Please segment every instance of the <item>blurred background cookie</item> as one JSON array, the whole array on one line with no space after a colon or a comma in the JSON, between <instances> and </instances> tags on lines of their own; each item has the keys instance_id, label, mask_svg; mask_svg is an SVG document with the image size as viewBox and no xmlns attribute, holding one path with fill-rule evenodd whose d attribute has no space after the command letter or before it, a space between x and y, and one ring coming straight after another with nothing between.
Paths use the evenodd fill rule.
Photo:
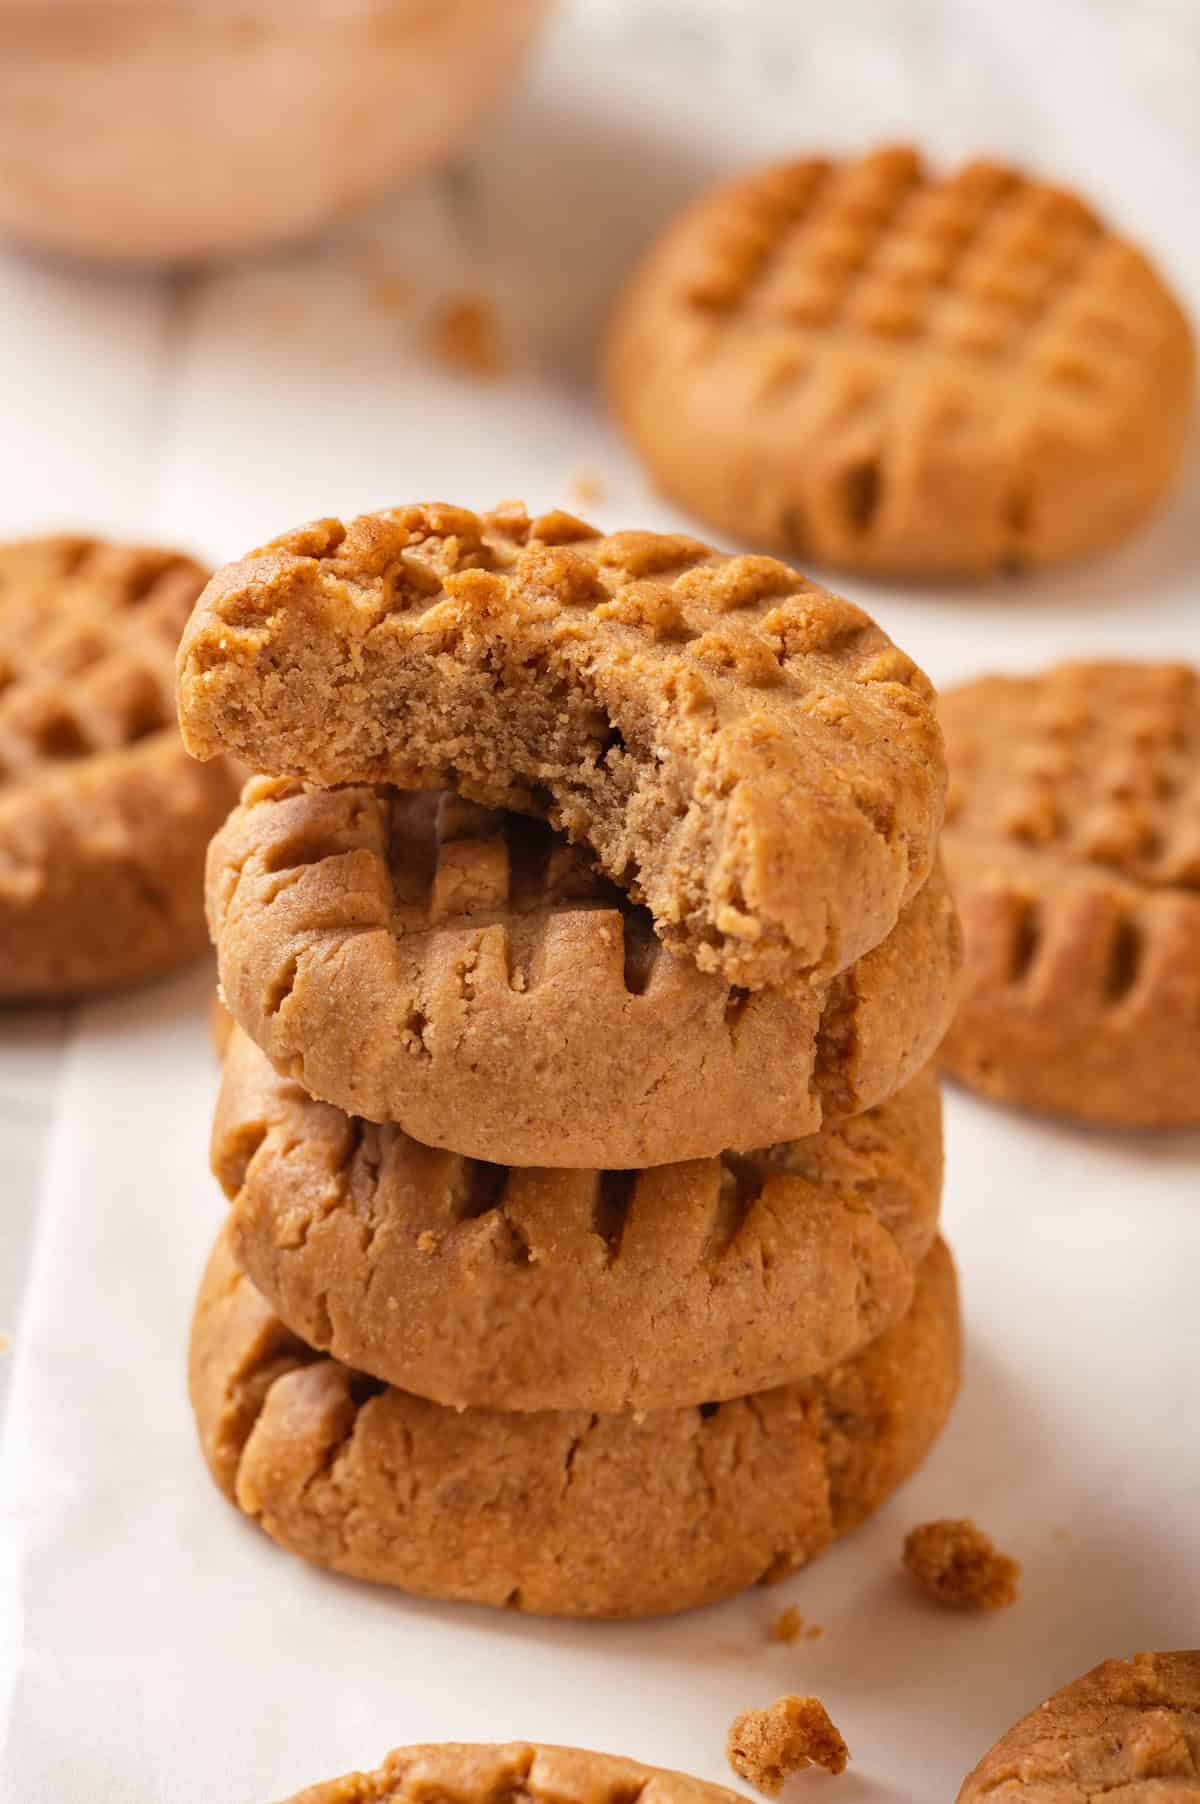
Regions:
<instances>
[{"instance_id":1,"label":"blurred background cookie","mask_svg":"<svg viewBox=\"0 0 1200 1804\"><path fill-rule=\"evenodd\" d=\"M1080 1804L1104 1797L1170 1804L1197 1804L1200 1799L1200 1650L1136 1654L1132 1660L1109 1659L1053 1695L1005 1733L963 1783L956 1804Z\"/></svg>"},{"instance_id":2,"label":"blurred background cookie","mask_svg":"<svg viewBox=\"0 0 1200 1804\"><path fill-rule=\"evenodd\" d=\"M317 792L292 780L257 778L214 840L208 862L208 907L225 997L239 1022L272 1060L313 1094L370 1120L399 1122L417 1140L509 1166L638 1167L762 1146L816 1132L824 1119L857 1113L892 1093L927 1063L950 1021L961 957L961 934L940 866L906 907L884 942L836 978L787 990L741 991L661 946L649 913L592 870L582 852L536 819L482 809L449 793L350 787Z\"/></svg>"},{"instance_id":3,"label":"blurred background cookie","mask_svg":"<svg viewBox=\"0 0 1200 1804\"><path fill-rule=\"evenodd\" d=\"M915 150L896 146L841 162L817 157L768 167L706 193L669 226L633 278L611 326L606 383L617 414L661 491L726 536L851 569L890 575L950 577L1082 556L1119 541L1155 508L1177 472L1193 414L1194 354L1187 318L1144 254L1107 227L1082 200L1001 165L973 161L948 178L931 174Z\"/></svg>"},{"instance_id":4,"label":"blurred background cookie","mask_svg":"<svg viewBox=\"0 0 1200 1804\"><path fill-rule=\"evenodd\" d=\"M208 573L194 561L174 551L108 544L81 535L0 544L0 1001L70 997L166 972L199 953L204 946L203 873L206 844L236 795L236 780L226 760L200 767L185 754L176 725L172 683L178 635Z\"/></svg>"},{"instance_id":5,"label":"blurred background cookie","mask_svg":"<svg viewBox=\"0 0 1200 1804\"><path fill-rule=\"evenodd\" d=\"M915 1273L936 1235L942 1182L941 1106L935 1076L927 1071L886 1103L820 1134L763 1150L636 1171L513 1169L423 1147L397 1126L375 1126L311 1099L235 1029L227 1056L212 1137L213 1168L231 1202L230 1241L239 1262L292 1330L348 1365L447 1405L515 1409L637 1410L723 1399L810 1375L860 1350L911 1307Z\"/></svg>"},{"instance_id":6,"label":"blurred background cookie","mask_svg":"<svg viewBox=\"0 0 1200 1804\"><path fill-rule=\"evenodd\" d=\"M283 1547L319 1565L422 1595L576 1617L637 1617L686 1610L796 1570L871 1514L920 1463L944 1426L959 1383L960 1333L956 1281L949 1253L939 1240L922 1263L911 1311L862 1353L815 1378L722 1403L633 1414L451 1410L351 1371L292 1335L238 1267L223 1233L201 1284L190 1344L190 1390L205 1459L219 1488Z\"/></svg>"},{"instance_id":7,"label":"blurred background cookie","mask_svg":"<svg viewBox=\"0 0 1200 1804\"><path fill-rule=\"evenodd\" d=\"M940 1056L946 1072L990 1097L1102 1122L1146 1126L1200 1122L1200 676L1184 664L1066 663L1035 676L988 677L947 692L941 703L952 777L942 852L964 925L965 962L962 1000Z\"/></svg>"}]
</instances>

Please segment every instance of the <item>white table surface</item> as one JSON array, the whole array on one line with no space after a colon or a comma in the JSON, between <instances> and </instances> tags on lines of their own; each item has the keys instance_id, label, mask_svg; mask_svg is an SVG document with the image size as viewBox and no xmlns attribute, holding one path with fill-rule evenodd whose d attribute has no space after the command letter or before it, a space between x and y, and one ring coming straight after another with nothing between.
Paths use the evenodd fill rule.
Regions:
<instances>
[{"instance_id":1,"label":"white table surface","mask_svg":"<svg viewBox=\"0 0 1200 1804\"><path fill-rule=\"evenodd\" d=\"M598 474L604 497L585 509L604 525L673 524L597 411L589 386L597 328L630 257L671 205L716 170L802 147L914 136L948 158L980 150L1010 155L1083 187L1153 249L1200 314L1200 233L1195 229L1200 29L1191 0L1038 0L842 0L830 9L783 0L565 0L520 91L455 171L296 251L214 271L165 277L111 274L0 252L0 533L73 525L183 543L219 560L309 516L433 496L479 504L522 493L534 507L567 502L574 472ZM1042 1598L994 1625L930 1623L883 1596L878 1647L830 1636L790 1660L761 1650L761 1624L779 1596L728 1607L698 1644L685 1627L579 1632L487 1621L470 1647L530 1659L525 1721L473 1699L465 1713L422 1682L426 1716L398 1707L390 1721L340 1702L333 1732L284 1762L271 1735L223 1796L250 1801L379 1753L390 1741L430 1734L569 1733L721 1777L720 1733L698 1743L697 1709L722 1713L789 1687L892 1689L869 1723L844 1724L868 1755L839 1797L943 1795L1008 1717L1089 1660L1155 1636L1200 1639L1200 1559L1183 1526L1200 1518L1195 1392L1171 1347L1200 1363L1179 1270L1195 1266L1196 1137L1134 1142L1018 1121L957 1098L951 1112L950 1225L975 1305L972 1379L944 1465L913 1494L935 1514L969 1509L1024 1536ZM0 1398L17 1366L12 1455L27 1512L33 1495L30 1408L54 1348L53 1261L87 1308L79 1228L89 1186L114 1199L131 1152L113 1120L138 1121L135 1086L175 1057L194 1089L163 1104L179 1143L149 1136L170 1195L208 1195L200 1166L209 1077L199 1019L202 975L82 1012L6 1014L0 1022L0 1326L18 1345L0 1364ZM845 583L940 680L1082 650L1200 655L1200 470L1194 460L1175 503L1146 533L1106 561L962 597ZM39 1689L30 1628L62 1620L30 1584L22 1618L0 1616L0 1654L17 1686L5 1804L116 1798L186 1804L214 1795L207 1782L166 1775L149 1736L143 1762L110 1761L100 1778L69 1730L54 1761L29 1755L57 1693ZM492 387L446 375L421 347L428 308L455 289L484 290L497 301L514 354L513 375ZM832 1624L849 1584L867 1597L916 1501L806 1580L801 1608ZM1053 1444L1058 1493L1040 1500L1014 1416L1027 1409L1046 1348L1028 1314L1065 1296L1047 1336L1066 1364L1034 1439ZM1160 1462L1169 1405L1190 1414L1190 1439L1176 1420L1171 1494L1129 1492L1137 1461ZM601 1706L563 1710L554 1678L567 1647L600 1685ZM1121 1529L1158 1534L1176 1565L1169 1575L1121 1555ZM249 1736L256 1704L242 1689L230 1710L224 1772L240 1774L235 1735ZM379 302L381 270L412 283L415 306L404 318ZM419 1610L414 1617L439 1646L475 1614ZM1133 1198L1173 1258L1149 1257L1131 1226ZM958 1716L948 1725L914 1676L943 1687ZM1103 1377L1126 1452L1104 1444ZM963 1668L984 1647L991 1680L984 1699ZM163 1309L182 1324L189 1300L184 1280ZM1091 1313L1066 1298L1076 1280L1091 1289ZM21 1317L30 1246L40 1261ZM1160 1394L1139 1412L1138 1387L1155 1383ZM1147 1295L1122 1299L1130 1270ZM639 1698L668 1712L648 1726ZM1022 1259L1040 1262L1022 1296ZM716 1684L722 1658L742 1682ZM164 1423L180 1389L163 1390Z\"/></svg>"}]
</instances>

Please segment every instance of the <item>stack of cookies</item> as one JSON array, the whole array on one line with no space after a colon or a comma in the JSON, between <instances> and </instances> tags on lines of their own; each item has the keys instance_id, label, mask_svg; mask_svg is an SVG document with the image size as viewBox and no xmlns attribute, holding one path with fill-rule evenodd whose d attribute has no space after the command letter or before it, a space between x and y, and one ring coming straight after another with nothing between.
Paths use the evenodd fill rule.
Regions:
<instances>
[{"instance_id":1,"label":"stack of cookies","mask_svg":"<svg viewBox=\"0 0 1200 1804\"><path fill-rule=\"evenodd\" d=\"M207 1461L219 1486L283 1546L322 1565L424 1594L578 1616L635 1616L683 1609L793 1571L867 1516L919 1463L945 1422L958 1383L959 1319L953 1267L937 1232L941 1185L941 1105L929 1064L953 1007L959 929L936 859L946 771L928 681L866 615L769 557L725 557L681 536L599 533L563 513L532 520L515 504L483 517L445 506L415 507L304 528L216 576L197 605L179 657L184 739L200 758L231 751L259 770L209 853L208 905L233 1030L213 1135L214 1168L233 1206L201 1288L193 1332L190 1387Z\"/></svg>"}]
</instances>

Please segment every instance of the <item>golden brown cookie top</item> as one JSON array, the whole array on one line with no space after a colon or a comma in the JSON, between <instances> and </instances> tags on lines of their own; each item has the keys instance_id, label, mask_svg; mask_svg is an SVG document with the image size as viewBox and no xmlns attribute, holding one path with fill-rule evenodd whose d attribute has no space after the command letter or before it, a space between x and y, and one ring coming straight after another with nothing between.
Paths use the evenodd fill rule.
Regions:
<instances>
[{"instance_id":1,"label":"golden brown cookie top","mask_svg":"<svg viewBox=\"0 0 1200 1804\"><path fill-rule=\"evenodd\" d=\"M318 521L217 574L194 613L180 652L180 711L188 747L201 758L233 748L261 769L325 785L388 781L403 787L454 786L481 803L539 814L587 846L599 867L652 910L659 935L729 981L756 987L832 974L879 942L930 870L942 810L943 758L929 681L863 612L770 557L718 555L691 538L638 531L604 535L563 513L532 520L515 504L485 517L433 504L389 510L350 522Z\"/></svg>"},{"instance_id":2,"label":"golden brown cookie top","mask_svg":"<svg viewBox=\"0 0 1200 1804\"><path fill-rule=\"evenodd\" d=\"M174 660L180 632L208 574L198 563L173 551L109 544L79 535L0 544L0 793L165 732L175 735Z\"/></svg>"},{"instance_id":3,"label":"golden brown cookie top","mask_svg":"<svg viewBox=\"0 0 1200 1804\"><path fill-rule=\"evenodd\" d=\"M976 358L984 365L1024 366L1044 380L1084 386L1098 376L1104 340L1074 345L1069 330L1083 304L1100 309L1113 293L1110 283L1137 254L1115 242L1081 199L995 163L976 159L947 179L933 176L914 147L879 149L851 162L810 157L765 169L713 192L692 216L677 270L679 298L711 315L765 324L769 321L882 342L919 341L931 350ZM1073 304L1050 343L1034 345L1029 340L1052 300L1060 307L1068 295Z\"/></svg>"},{"instance_id":4,"label":"golden brown cookie top","mask_svg":"<svg viewBox=\"0 0 1200 1804\"><path fill-rule=\"evenodd\" d=\"M1049 881L1058 868L1108 873L1150 890L1200 890L1200 676L1188 665L1132 662L1065 663L1032 677L988 677L945 694L941 710L953 769L947 807L947 834L976 863L996 859Z\"/></svg>"},{"instance_id":5,"label":"golden brown cookie top","mask_svg":"<svg viewBox=\"0 0 1200 1804\"><path fill-rule=\"evenodd\" d=\"M500 1745L443 1743L395 1749L376 1772L354 1774L306 1789L289 1804L637 1804L733 1804L733 1792L676 1772L646 1766L629 1759L573 1749L518 1743Z\"/></svg>"},{"instance_id":6,"label":"golden brown cookie top","mask_svg":"<svg viewBox=\"0 0 1200 1804\"><path fill-rule=\"evenodd\" d=\"M1131 1661L1110 1659L1056 1693L1004 1735L963 1783L957 1804L977 1804L984 1798L1007 1804L1085 1804L1102 1795L1142 1799L1151 1804L1194 1804L1200 1797L1200 1651L1137 1654Z\"/></svg>"},{"instance_id":7,"label":"golden brown cookie top","mask_svg":"<svg viewBox=\"0 0 1200 1804\"><path fill-rule=\"evenodd\" d=\"M1070 555L1131 524L1175 468L1192 404L1193 352L1187 320L1144 254L1112 232L1079 197L995 162L976 160L942 177L910 146L892 146L852 159L805 158L764 168L706 192L667 229L633 279L613 327L608 374L616 406L666 490L728 531L738 507L746 514L742 536L852 566L937 572ZM715 440L721 482L707 477L687 434ZM735 442L755 484L743 484L724 439ZM661 419L673 396L681 431ZM803 451L809 475L787 467Z\"/></svg>"},{"instance_id":8,"label":"golden brown cookie top","mask_svg":"<svg viewBox=\"0 0 1200 1804\"><path fill-rule=\"evenodd\" d=\"M1200 1119L1200 678L1183 664L1068 663L1029 677L988 677L950 692L941 701L953 776L941 849L965 931L964 994L940 1055L947 1070L990 1095L1113 1124L1175 1126Z\"/></svg>"},{"instance_id":9,"label":"golden brown cookie top","mask_svg":"<svg viewBox=\"0 0 1200 1804\"><path fill-rule=\"evenodd\" d=\"M213 1170L231 1202L231 1236L239 1261L295 1333L350 1365L440 1403L511 1411L578 1408L616 1412L722 1400L807 1376L859 1351L910 1308L917 1269L936 1235L942 1176L941 1108L936 1079L928 1070L874 1110L807 1138L760 1151L639 1170L513 1169L427 1148L395 1126L375 1126L313 1100L235 1029L226 1058L211 1147Z\"/></svg>"},{"instance_id":10,"label":"golden brown cookie top","mask_svg":"<svg viewBox=\"0 0 1200 1804\"><path fill-rule=\"evenodd\" d=\"M229 1007L254 1040L312 1094L373 1121L402 1121L416 1140L510 1165L571 1167L654 1165L808 1135L828 1116L854 1115L891 1093L929 1059L949 1023L960 956L958 925L941 870L936 868L881 945L826 985L746 993L663 947L649 917L542 821L481 808L450 793L353 786L317 791L290 779L255 778L209 849L207 894L212 932Z\"/></svg>"}]
</instances>

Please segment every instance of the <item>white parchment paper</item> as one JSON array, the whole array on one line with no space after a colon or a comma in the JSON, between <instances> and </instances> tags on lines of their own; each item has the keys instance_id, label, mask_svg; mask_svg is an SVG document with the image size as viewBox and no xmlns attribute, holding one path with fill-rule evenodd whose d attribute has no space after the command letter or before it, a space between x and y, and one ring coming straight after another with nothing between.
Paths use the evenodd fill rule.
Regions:
<instances>
[{"instance_id":1,"label":"white parchment paper","mask_svg":"<svg viewBox=\"0 0 1200 1804\"><path fill-rule=\"evenodd\" d=\"M66 1062L12 1365L0 1542L0 1797L4 1804L260 1804L414 1739L535 1737L605 1748L722 1779L724 1732L735 1711L793 1689L822 1695L855 1755L839 1804L951 1799L961 1776L1013 1717L1102 1656L1200 1640L1200 1327L1200 1135L1123 1136L1042 1123L952 1096L945 1226L960 1263L968 1326L967 1384L951 1429L922 1475L868 1527L785 1586L668 1623L582 1627L426 1604L323 1575L280 1553L219 1498L203 1470L186 1401L183 1364L191 1299L222 1208L205 1159L216 1072L204 1025L212 973L202 972L86 1010ZM174 292L172 326L146 349L160 370L136 492L102 479L111 379L88 397L87 368L134 370L148 290L40 265L27 354L5 310L5 390L50 445L91 445L48 490L28 457L11 456L5 529L52 512L232 555L307 516L435 495L478 505L521 492L537 507L564 502L573 470L599 474L605 497L587 510L607 525L673 523L596 413L584 384L597 324L628 257L667 206L718 167L817 142L851 145L897 130L952 154L987 148L1082 183L1160 255L1197 306L1200 239L1194 228L1196 19L1190 4L866 4L797 8L791 0L582 0L564 8L529 83L452 186L436 183L318 246L183 282ZM940 680L1082 649L1200 655L1196 469L1177 502L1150 531L1104 562L962 597L845 583ZM960 1620L928 1608L897 1574L904 1529L932 1515L971 1513L1026 1565L1022 1603L994 1619ZM513 378L490 389L446 375L421 350L421 324L380 308L364 269L384 257L429 297L461 284L496 296L516 354ZM790 1601L826 1632L789 1649L766 1642L769 1618ZM61 319L78 379L58 386L42 338Z\"/></svg>"}]
</instances>

